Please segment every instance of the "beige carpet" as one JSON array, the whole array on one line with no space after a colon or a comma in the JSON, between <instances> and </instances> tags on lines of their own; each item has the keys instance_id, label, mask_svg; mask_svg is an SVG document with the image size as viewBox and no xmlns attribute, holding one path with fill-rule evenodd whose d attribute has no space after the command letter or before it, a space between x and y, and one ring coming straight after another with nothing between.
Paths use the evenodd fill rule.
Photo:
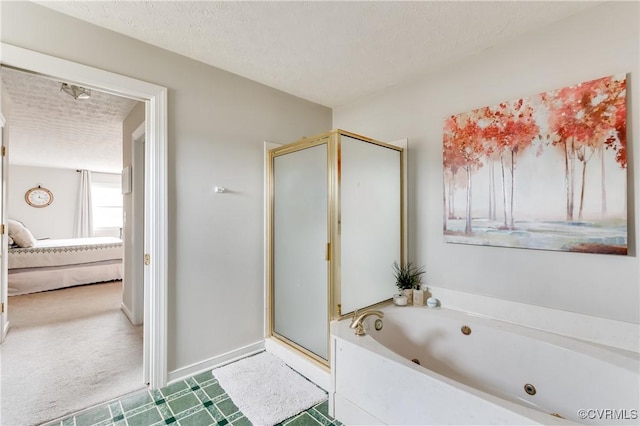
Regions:
<instances>
[{"instance_id":1,"label":"beige carpet","mask_svg":"<svg viewBox=\"0 0 640 426\"><path fill-rule=\"evenodd\" d=\"M144 387L142 375L142 326L133 327L120 309L122 287L119 281L71 288L27 295L10 297L8 305L11 328L5 341L0 347L0 424L4 426L22 426L39 424L114 398Z\"/></svg>"}]
</instances>

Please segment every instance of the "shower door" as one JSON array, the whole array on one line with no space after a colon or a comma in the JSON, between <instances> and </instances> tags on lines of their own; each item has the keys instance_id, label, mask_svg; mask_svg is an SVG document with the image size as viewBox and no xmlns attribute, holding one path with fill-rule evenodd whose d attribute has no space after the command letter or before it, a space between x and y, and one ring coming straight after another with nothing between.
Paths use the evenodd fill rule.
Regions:
<instances>
[{"instance_id":1,"label":"shower door","mask_svg":"<svg viewBox=\"0 0 640 426\"><path fill-rule=\"evenodd\" d=\"M394 261L402 262L403 256L402 217L403 211L402 184L402 149L357 138L344 134L340 138L339 161L340 169L338 186L339 202L338 236L335 240L341 254L336 259L339 264L339 276L335 278L340 296L340 312L344 314L373 305L390 298L396 291L392 267Z\"/></svg>"},{"instance_id":2,"label":"shower door","mask_svg":"<svg viewBox=\"0 0 640 426\"><path fill-rule=\"evenodd\" d=\"M273 335L302 350L320 361L328 361L328 333L329 315L328 286L328 252L329 230L328 210L329 206L328 138L314 141L310 146L303 145L291 150L285 150L272 155L271 206L271 255L272 275L270 320Z\"/></svg>"}]
</instances>

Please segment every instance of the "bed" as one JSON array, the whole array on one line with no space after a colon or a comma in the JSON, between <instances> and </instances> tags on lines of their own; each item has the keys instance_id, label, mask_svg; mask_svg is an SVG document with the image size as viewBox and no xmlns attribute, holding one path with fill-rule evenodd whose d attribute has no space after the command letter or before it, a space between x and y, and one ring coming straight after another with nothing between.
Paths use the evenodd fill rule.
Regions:
<instances>
[{"instance_id":1,"label":"bed","mask_svg":"<svg viewBox=\"0 0 640 426\"><path fill-rule=\"evenodd\" d=\"M25 294L74 286L122 279L123 272L122 267L123 246L122 240L112 237L95 237L89 238L34 240L30 247L13 247L8 250L8 296Z\"/></svg>"}]
</instances>

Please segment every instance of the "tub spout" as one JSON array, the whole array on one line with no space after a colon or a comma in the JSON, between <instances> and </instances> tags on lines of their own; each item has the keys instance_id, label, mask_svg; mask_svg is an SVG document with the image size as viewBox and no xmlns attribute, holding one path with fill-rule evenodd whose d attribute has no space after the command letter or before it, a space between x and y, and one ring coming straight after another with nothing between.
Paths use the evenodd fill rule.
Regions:
<instances>
[{"instance_id":1,"label":"tub spout","mask_svg":"<svg viewBox=\"0 0 640 426\"><path fill-rule=\"evenodd\" d=\"M355 335L362 336L366 334L363 325L363 320L369 316L374 315L380 318L384 318L384 313L380 311L376 310L369 310L371 311L366 311L358 315L356 310L354 313L354 316L350 325L350 328L355 329Z\"/></svg>"}]
</instances>

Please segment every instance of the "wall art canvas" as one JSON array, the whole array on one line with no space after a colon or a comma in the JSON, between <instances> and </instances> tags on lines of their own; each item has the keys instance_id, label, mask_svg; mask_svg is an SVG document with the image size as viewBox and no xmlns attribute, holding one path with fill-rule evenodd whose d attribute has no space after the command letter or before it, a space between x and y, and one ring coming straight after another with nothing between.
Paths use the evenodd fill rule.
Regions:
<instances>
[{"instance_id":1,"label":"wall art canvas","mask_svg":"<svg viewBox=\"0 0 640 426\"><path fill-rule=\"evenodd\" d=\"M627 151L626 128L626 74L621 74L597 79L528 97L451 116L445 120L443 138L444 192L444 235L445 242L534 249L614 254L627 254Z\"/></svg>"}]
</instances>

